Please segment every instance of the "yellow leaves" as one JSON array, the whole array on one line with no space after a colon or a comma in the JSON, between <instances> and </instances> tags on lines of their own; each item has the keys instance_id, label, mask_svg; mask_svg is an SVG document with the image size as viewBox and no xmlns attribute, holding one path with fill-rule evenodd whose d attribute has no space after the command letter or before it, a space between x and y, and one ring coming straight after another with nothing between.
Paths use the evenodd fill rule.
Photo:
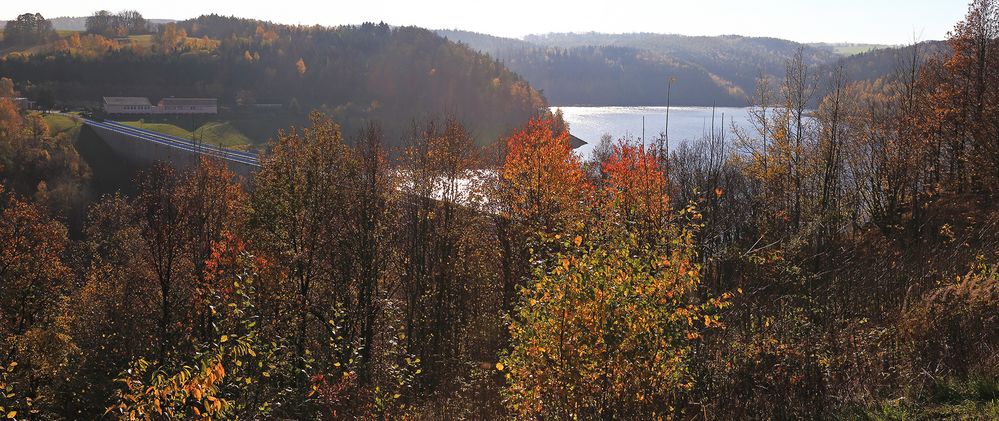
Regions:
<instances>
[{"instance_id":1,"label":"yellow leaves","mask_svg":"<svg viewBox=\"0 0 999 421\"><path fill-rule=\"evenodd\" d=\"M503 371L505 367L503 363L501 362L497 362L495 365L496 369L499 371Z\"/></svg>"},{"instance_id":2,"label":"yellow leaves","mask_svg":"<svg viewBox=\"0 0 999 421\"><path fill-rule=\"evenodd\" d=\"M513 215L526 220L541 232L570 225L576 218L580 210L579 204L589 191L578 157L572 153L568 132L558 127L553 118L535 118L530 121L527 126L507 139L507 154L501 173L505 190L509 191Z\"/></svg>"},{"instance_id":3,"label":"yellow leaves","mask_svg":"<svg viewBox=\"0 0 999 421\"><path fill-rule=\"evenodd\" d=\"M577 235L574 239L573 241L574 245L578 247L581 245L582 241L582 237Z\"/></svg>"},{"instance_id":4,"label":"yellow leaves","mask_svg":"<svg viewBox=\"0 0 999 421\"><path fill-rule=\"evenodd\" d=\"M6 414L6 418L9 419L13 419L16 417L17 413L16 411L11 411Z\"/></svg>"},{"instance_id":5,"label":"yellow leaves","mask_svg":"<svg viewBox=\"0 0 999 421\"><path fill-rule=\"evenodd\" d=\"M301 57L296 63L296 69L300 76L304 75L306 73L307 69L306 65L303 59Z\"/></svg>"},{"instance_id":6,"label":"yellow leaves","mask_svg":"<svg viewBox=\"0 0 999 421\"><path fill-rule=\"evenodd\" d=\"M222 335L220 339L220 343L224 343L228 341L229 338L228 335Z\"/></svg>"}]
</instances>

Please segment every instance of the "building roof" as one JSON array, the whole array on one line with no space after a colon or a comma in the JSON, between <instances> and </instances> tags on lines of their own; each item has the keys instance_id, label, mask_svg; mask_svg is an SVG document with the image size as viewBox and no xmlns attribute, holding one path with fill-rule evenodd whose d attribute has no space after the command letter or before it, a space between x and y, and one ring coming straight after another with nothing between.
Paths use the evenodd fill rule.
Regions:
<instances>
[{"instance_id":1,"label":"building roof","mask_svg":"<svg viewBox=\"0 0 999 421\"><path fill-rule=\"evenodd\" d=\"M164 98L160 100L159 105L162 106L217 106L217 98L170 98Z\"/></svg>"},{"instance_id":2,"label":"building roof","mask_svg":"<svg viewBox=\"0 0 999 421\"><path fill-rule=\"evenodd\" d=\"M587 144L588 143L579 138L571 134L570 135L570 143L571 149L576 149L583 146Z\"/></svg>"},{"instance_id":3,"label":"building roof","mask_svg":"<svg viewBox=\"0 0 999 421\"><path fill-rule=\"evenodd\" d=\"M143 97L103 97L105 105L126 106L150 106L152 105L148 99Z\"/></svg>"}]
</instances>

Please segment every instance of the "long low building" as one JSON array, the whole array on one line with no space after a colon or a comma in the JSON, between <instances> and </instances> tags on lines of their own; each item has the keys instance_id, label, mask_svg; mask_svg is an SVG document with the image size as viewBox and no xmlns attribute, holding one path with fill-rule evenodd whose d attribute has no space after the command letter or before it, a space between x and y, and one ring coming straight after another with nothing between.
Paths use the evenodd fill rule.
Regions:
<instances>
[{"instance_id":1,"label":"long low building","mask_svg":"<svg viewBox=\"0 0 999 421\"><path fill-rule=\"evenodd\" d=\"M153 105L146 97L103 97L103 110L109 114L158 114L162 115L179 114L218 114L218 101L214 98L162 98L157 105Z\"/></svg>"},{"instance_id":2,"label":"long low building","mask_svg":"<svg viewBox=\"0 0 999 421\"><path fill-rule=\"evenodd\" d=\"M164 98L160 100L157 108L159 114L217 114L218 110L217 99L213 98Z\"/></svg>"},{"instance_id":3,"label":"long low building","mask_svg":"<svg viewBox=\"0 0 999 421\"><path fill-rule=\"evenodd\" d=\"M103 103L104 111L109 114L149 114L153 113L153 106L147 98L141 97L103 97Z\"/></svg>"}]
</instances>

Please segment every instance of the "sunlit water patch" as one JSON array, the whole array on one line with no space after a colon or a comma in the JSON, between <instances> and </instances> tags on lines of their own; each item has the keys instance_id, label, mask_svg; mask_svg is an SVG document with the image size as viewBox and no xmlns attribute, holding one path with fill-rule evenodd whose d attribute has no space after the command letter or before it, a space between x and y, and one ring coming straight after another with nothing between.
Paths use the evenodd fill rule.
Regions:
<instances>
[{"instance_id":1,"label":"sunlit water patch","mask_svg":"<svg viewBox=\"0 0 999 421\"><path fill-rule=\"evenodd\" d=\"M671 148L685 140L694 140L710 135L713 126L716 136L724 135L726 139L733 139L732 125L746 129L750 128L748 120L748 108L670 107L668 133L666 129L666 107L628 107L607 106L603 107L552 107L552 110L561 109L572 134L588 143L576 151L585 158L589 156L603 134L609 134L615 139L626 137L637 139L643 138L643 116L644 118L644 138L649 143L658 138L661 133L666 133Z\"/></svg>"}]
</instances>

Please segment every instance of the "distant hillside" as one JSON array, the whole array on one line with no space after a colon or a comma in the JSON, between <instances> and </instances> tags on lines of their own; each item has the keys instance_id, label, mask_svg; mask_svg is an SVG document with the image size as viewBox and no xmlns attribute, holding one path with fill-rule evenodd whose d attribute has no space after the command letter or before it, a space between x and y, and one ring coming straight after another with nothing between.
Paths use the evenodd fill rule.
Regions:
<instances>
[{"instance_id":1,"label":"distant hillside","mask_svg":"<svg viewBox=\"0 0 999 421\"><path fill-rule=\"evenodd\" d=\"M677 77L673 89L672 103L679 105L717 105L740 106L746 104L745 94L754 88L757 77L763 74L774 76L782 75L785 61L803 47L810 65L821 65L841 57L830 46L814 47L780 39L733 36L708 37L642 33L622 34L582 33L561 33L527 36L523 41L461 31L437 31L442 35L494 56L546 94L553 104L564 105L586 104L591 105L664 105L666 101L666 81L669 76Z\"/></svg>"},{"instance_id":2,"label":"distant hillside","mask_svg":"<svg viewBox=\"0 0 999 421\"><path fill-rule=\"evenodd\" d=\"M760 75L782 78L786 61L803 47L807 62L816 74L825 75L841 60L846 64L848 77L852 80L868 80L885 76L895 71L897 55L907 47L893 47L875 44L841 43L821 43L803 44L781 39L737 36L691 36L643 33L619 34L589 33L558 33L528 36L521 40L455 30L441 30L437 33L495 57L539 89L554 105L664 105L666 101L666 79L671 76L676 78L672 91L671 102L675 105L699 105L742 106L747 104L746 94L752 92ZM931 41L920 45L925 56L946 51L945 42ZM827 84L819 81L819 94Z\"/></svg>"},{"instance_id":3,"label":"distant hillside","mask_svg":"<svg viewBox=\"0 0 999 421\"><path fill-rule=\"evenodd\" d=\"M904 60L911 58L913 46L897 47L881 48L850 56L843 59L847 75L850 80L872 80L892 74L897 70ZM950 49L946 41L926 41L917 45L922 61L932 57L950 54Z\"/></svg>"},{"instance_id":4,"label":"distant hillside","mask_svg":"<svg viewBox=\"0 0 999 421\"><path fill-rule=\"evenodd\" d=\"M850 56L878 49L891 48L894 46L881 44L857 43L809 43L808 45L815 48L823 49L829 49L834 53L841 56Z\"/></svg>"},{"instance_id":5,"label":"distant hillside","mask_svg":"<svg viewBox=\"0 0 999 421\"><path fill-rule=\"evenodd\" d=\"M536 86L556 105L636 105L665 104L667 96L667 75L677 78L670 91L672 104L708 106L713 105L744 105L743 94L740 89L714 76L697 65L658 57L645 51L627 47L604 46L572 47L571 48L543 47L505 51L499 55L502 62Z\"/></svg>"},{"instance_id":6,"label":"distant hillside","mask_svg":"<svg viewBox=\"0 0 999 421\"><path fill-rule=\"evenodd\" d=\"M452 41L465 44L478 51L486 53L497 58L497 52L536 47L538 45L519 39L501 37L469 31L453 29L451 30L435 30L437 34Z\"/></svg>"},{"instance_id":7,"label":"distant hillside","mask_svg":"<svg viewBox=\"0 0 999 421\"><path fill-rule=\"evenodd\" d=\"M223 107L235 109L237 103L278 103L301 119L312 108L321 108L345 125L345 133L352 134L370 120L382 121L388 141L397 142L408 133L412 121L433 114L453 114L469 126L480 139L487 142L521 124L547 103L530 85L491 58L444 39L427 30L412 27L392 28L385 24L369 24L332 28L292 26L212 15L177 23L177 30L140 39L110 40L89 36L77 47L65 39L0 59L0 73L23 84L30 81L33 86L51 91L59 103L97 103L102 96L143 96L155 99L171 96L219 97ZM286 119L246 134L254 138L263 130L270 136L290 122Z\"/></svg>"},{"instance_id":8,"label":"distant hillside","mask_svg":"<svg viewBox=\"0 0 999 421\"><path fill-rule=\"evenodd\" d=\"M701 68L720 85L737 88L730 91L736 103L743 104L742 92L751 92L759 75L782 75L786 60L796 53L799 47L804 47L806 61L811 65L818 65L834 59L836 55L831 50L814 48L790 41L773 38L760 38L736 36L688 36L664 34L635 33L631 34L603 34L599 33L571 34L530 35L526 40L542 45L566 48L588 45L601 46L619 46L645 50L665 60L670 60ZM678 78L677 83L685 83Z\"/></svg>"}]
</instances>

